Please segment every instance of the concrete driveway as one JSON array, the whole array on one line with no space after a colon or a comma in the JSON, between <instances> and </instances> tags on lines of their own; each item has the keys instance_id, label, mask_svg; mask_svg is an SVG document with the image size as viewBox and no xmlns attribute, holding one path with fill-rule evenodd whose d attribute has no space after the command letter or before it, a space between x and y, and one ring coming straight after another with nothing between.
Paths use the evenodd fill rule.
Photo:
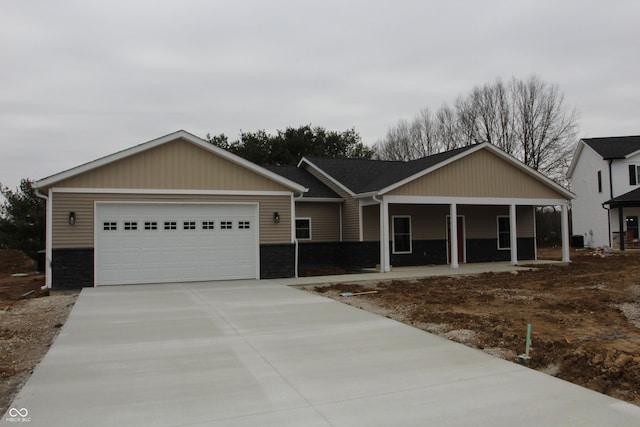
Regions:
<instances>
[{"instance_id":1,"label":"concrete driveway","mask_svg":"<svg viewBox=\"0 0 640 427\"><path fill-rule=\"evenodd\" d=\"M319 296L268 281L238 281L228 282L107 287L84 290L55 343L12 405L14 415L28 411L26 419L6 413L0 423L14 426L27 421L32 426L428 426L640 426L640 408L514 364L396 322Z\"/></svg>"}]
</instances>

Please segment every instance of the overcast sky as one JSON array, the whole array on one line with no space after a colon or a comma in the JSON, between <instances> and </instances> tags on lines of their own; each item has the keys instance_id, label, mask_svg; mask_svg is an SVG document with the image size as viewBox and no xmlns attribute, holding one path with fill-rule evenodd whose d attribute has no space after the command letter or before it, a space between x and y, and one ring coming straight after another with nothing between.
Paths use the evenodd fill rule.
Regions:
<instances>
[{"instance_id":1,"label":"overcast sky","mask_svg":"<svg viewBox=\"0 0 640 427\"><path fill-rule=\"evenodd\" d=\"M0 5L0 182L14 189L23 177L38 179L183 128L199 136L224 133L233 139L242 131L282 129L311 123L337 132L354 127L370 146L401 118L410 119L423 107L435 110L478 85L500 78L525 78L533 74L560 87L568 106L576 108L580 115L580 137L640 135L640 1L456 0L381 1L315 0L310 1L100 0L1 0Z\"/></svg>"}]
</instances>

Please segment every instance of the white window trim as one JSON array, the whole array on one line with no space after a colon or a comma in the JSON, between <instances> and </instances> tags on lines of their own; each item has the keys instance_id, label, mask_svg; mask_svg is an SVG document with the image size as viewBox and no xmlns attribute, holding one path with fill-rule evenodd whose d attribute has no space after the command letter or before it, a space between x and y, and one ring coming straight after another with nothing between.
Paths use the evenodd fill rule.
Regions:
<instances>
[{"instance_id":1,"label":"white window trim","mask_svg":"<svg viewBox=\"0 0 640 427\"><path fill-rule=\"evenodd\" d=\"M312 240L312 219L309 217L297 217L296 216L295 221L301 220L305 220L308 221L309 225L309 237L307 238L298 238L297 235L297 225L295 228L296 239L300 241L308 241Z\"/></svg>"},{"instance_id":2,"label":"white window trim","mask_svg":"<svg viewBox=\"0 0 640 427\"><path fill-rule=\"evenodd\" d=\"M510 216L508 215L497 215L496 220L497 245L497 249L500 250L510 250L511 248L511 239L509 238L509 246L505 247L501 247L500 244L500 218L505 218L509 220L509 224L510 226ZM511 230L509 227L509 237L510 237Z\"/></svg>"},{"instance_id":3,"label":"white window trim","mask_svg":"<svg viewBox=\"0 0 640 427\"><path fill-rule=\"evenodd\" d=\"M392 243L392 254L412 254L412 223L410 215L392 215L392 231L391 235L393 236ZM409 222L409 251L396 251L395 234L395 218L408 218Z\"/></svg>"}]
</instances>

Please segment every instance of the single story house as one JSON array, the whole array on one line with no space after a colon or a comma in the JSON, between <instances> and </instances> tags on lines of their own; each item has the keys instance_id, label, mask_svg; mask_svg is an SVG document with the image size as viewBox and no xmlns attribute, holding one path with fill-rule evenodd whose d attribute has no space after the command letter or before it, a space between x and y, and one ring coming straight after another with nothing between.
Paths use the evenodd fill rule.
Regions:
<instances>
[{"instance_id":1,"label":"single story house","mask_svg":"<svg viewBox=\"0 0 640 427\"><path fill-rule=\"evenodd\" d=\"M35 184L41 195L47 199L47 227L46 246L47 286L57 288L125 284L257 278L295 277L302 267L337 266L348 268L375 268L385 273L395 266L450 264L453 269L466 262L509 261L514 264L536 258L535 206L562 206L563 260L569 261L567 203L575 196L569 191L490 144L478 144L408 162L303 157L297 167L261 167L181 130L40 180Z\"/></svg>"}]
</instances>

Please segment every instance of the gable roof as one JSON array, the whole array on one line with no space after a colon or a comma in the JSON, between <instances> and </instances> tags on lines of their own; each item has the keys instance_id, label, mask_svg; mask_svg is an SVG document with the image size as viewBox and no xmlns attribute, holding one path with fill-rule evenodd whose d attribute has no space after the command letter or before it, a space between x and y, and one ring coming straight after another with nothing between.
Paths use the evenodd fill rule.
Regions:
<instances>
[{"instance_id":1,"label":"gable roof","mask_svg":"<svg viewBox=\"0 0 640 427\"><path fill-rule=\"evenodd\" d=\"M622 137L586 138L581 140L599 154L604 160L615 159L620 159L625 158L634 153L640 150L640 136L624 136Z\"/></svg>"},{"instance_id":2,"label":"gable roof","mask_svg":"<svg viewBox=\"0 0 640 427\"><path fill-rule=\"evenodd\" d=\"M491 144L487 143L482 143L456 149L411 161L392 161L349 159L319 158L311 157L302 159L299 165L308 164L333 182L349 192L353 197L361 197L368 196L373 193L382 194L386 193L479 150L489 150L518 169L559 193L568 199L576 198L572 193L549 178L538 172Z\"/></svg>"},{"instance_id":3,"label":"gable roof","mask_svg":"<svg viewBox=\"0 0 640 427\"><path fill-rule=\"evenodd\" d=\"M172 133L115 153L50 176L42 179L36 182L36 188L43 188L50 187L55 184L64 180L90 171L125 158L179 139L185 140L201 148L240 166L250 170L266 178L276 182L294 191L303 193L307 191L307 188L300 184L285 177L253 163L214 145L182 129Z\"/></svg>"},{"instance_id":4,"label":"gable roof","mask_svg":"<svg viewBox=\"0 0 640 427\"><path fill-rule=\"evenodd\" d=\"M469 150L475 146L468 146L411 161L395 161L375 160L332 158L308 157L303 158L300 163L305 163L319 169L334 180L341 184L353 194L360 194L378 191L394 184Z\"/></svg>"},{"instance_id":5,"label":"gable roof","mask_svg":"<svg viewBox=\"0 0 640 427\"><path fill-rule=\"evenodd\" d=\"M314 198L323 199L334 199L338 201L344 200L327 186L312 175L307 170L293 166L265 166L265 168L299 184L309 189L308 192L304 193L304 199Z\"/></svg>"}]
</instances>

